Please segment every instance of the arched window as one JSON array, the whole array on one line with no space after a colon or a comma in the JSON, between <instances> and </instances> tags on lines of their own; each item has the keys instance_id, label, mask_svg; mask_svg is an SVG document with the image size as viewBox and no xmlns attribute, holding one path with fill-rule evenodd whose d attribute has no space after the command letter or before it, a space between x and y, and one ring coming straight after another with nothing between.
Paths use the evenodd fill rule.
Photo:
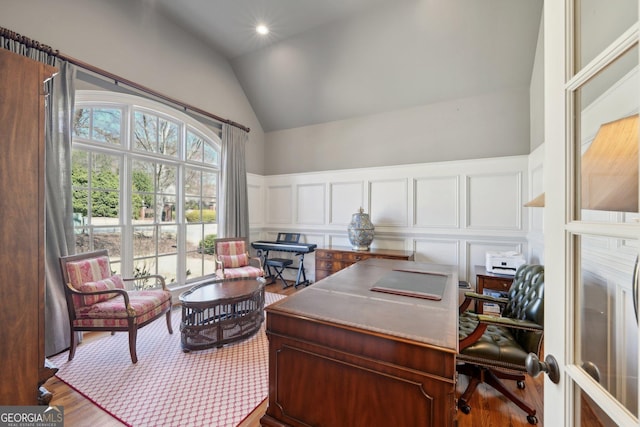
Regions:
<instances>
[{"instance_id":1,"label":"arched window","mask_svg":"<svg viewBox=\"0 0 640 427\"><path fill-rule=\"evenodd\" d=\"M108 249L113 261L112 269L128 277L155 274L162 274L169 284L182 284L213 273L215 269L211 251L217 231L216 212L219 180L220 130L209 128L188 115L159 103L135 96L103 91L77 91L73 127L72 176L74 223L77 253L102 248Z\"/></svg>"}]
</instances>

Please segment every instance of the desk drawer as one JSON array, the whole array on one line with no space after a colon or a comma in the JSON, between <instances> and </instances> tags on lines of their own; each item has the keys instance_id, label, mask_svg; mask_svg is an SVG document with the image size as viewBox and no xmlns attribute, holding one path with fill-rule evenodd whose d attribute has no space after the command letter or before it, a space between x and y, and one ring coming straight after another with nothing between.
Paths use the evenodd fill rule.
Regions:
<instances>
[{"instance_id":1,"label":"desk drawer","mask_svg":"<svg viewBox=\"0 0 640 427\"><path fill-rule=\"evenodd\" d=\"M332 251L316 250L316 260L330 260L341 261L356 262L370 257L370 255L365 253L342 252L338 251Z\"/></svg>"},{"instance_id":2,"label":"desk drawer","mask_svg":"<svg viewBox=\"0 0 640 427\"><path fill-rule=\"evenodd\" d=\"M513 281L513 278L502 278L484 277L482 280L484 289L490 289L499 291L503 291L505 292L509 290Z\"/></svg>"},{"instance_id":3,"label":"desk drawer","mask_svg":"<svg viewBox=\"0 0 640 427\"><path fill-rule=\"evenodd\" d=\"M315 281L320 280L355 263L371 258L399 259L408 260L414 259L412 254L395 254L400 251L390 251L391 253L378 250L373 253L364 251L356 251L345 248L343 249L316 249L315 254Z\"/></svg>"},{"instance_id":4,"label":"desk drawer","mask_svg":"<svg viewBox=\"0 0 640 427\"><path fill-rule=\"evenodd\" d=\"M349 265L349 264L338 261L326 260L316 260L316 270L326 270L334 272L344 268Z\"/></svg>"}]
</instances>

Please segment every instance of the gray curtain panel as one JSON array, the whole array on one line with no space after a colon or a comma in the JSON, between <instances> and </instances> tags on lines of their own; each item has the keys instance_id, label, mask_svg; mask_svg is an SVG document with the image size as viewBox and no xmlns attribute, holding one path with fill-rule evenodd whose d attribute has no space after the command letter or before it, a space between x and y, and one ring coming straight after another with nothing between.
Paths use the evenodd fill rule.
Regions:
<instances>
[{"instance_id":1,"label":"gray curtain panel","mask_svg":"<svg viewBox=\"0 0 640 427\"><path fill-rule=\"evenodd\" d=\"M222 135L221 166L221 183L220 187L221 197L221 206L218 222L218 231L219 237L249 237L249 221L246 166L245 159L245 147L248 136L246 131L224 123Z\"/></svg>"},{"instance_id":2,"label":"gray curtain panel","mask_svg":"<svg viewBox=\"0 0 640 427\"><path fill-rule=\"evenodd\" d=\"M74 84L76 69L73 65L59 59L49 53L4 36L0 34L0 47L58 68L58 73L47 83L49 96L47 101L45 113L45 284L45 355L49 356L65 350L70 346L68 313L58 258L63 255L73 253L75 247L73 232L71 190L71 145L72 119L75 91Z\"/></svg>"},{"instance_id":3,"label":"gray curtain panel","mask_svg":"<svg viewBox=\"0 0 640 427\"><path fill-rule=\"evenodd\" d=\"M46 109L45 152L45 195L46 199L45 254L45 356L56 354L70 347L69 322L63 282L60 271L59 257L75 253L75 242L73 228L73 212L71 192L71 151L72 119L75 95L74 83L76 70L74 66L65 61L61 61L56 58L54 65L60 71L50 82L50 98Z\"/></svg>"}]
</instances>

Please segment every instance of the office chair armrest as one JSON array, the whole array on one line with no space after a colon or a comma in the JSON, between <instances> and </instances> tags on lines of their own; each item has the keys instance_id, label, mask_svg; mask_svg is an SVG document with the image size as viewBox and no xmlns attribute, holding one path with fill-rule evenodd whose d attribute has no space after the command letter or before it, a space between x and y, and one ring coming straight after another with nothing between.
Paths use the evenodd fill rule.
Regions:
<instances>
[{"instance_id":1,"label":"office chair armrest","mask_svg":"<svg viewBox=\"0 0 640 427\"><path fill-rule=\"evenodd\" d=\"M465 292L465 298L463 302L459 307L459 314L461 314L468 309L471 303L475 301L479 304L488 303L492 303L500 305L501 311L504 307L509 302L508 298L493 297L493 296L478 293L471 291L467 291L469 292Z\"/></svg>"},{"instance_id":2,"label":"office chair armrest","mask_svg":"<svg viewBox=\"0 0 640 427\"><path fill-rule=\"evenodd\" d=\"M543 332L543 326L535 322L513 318L505 317L500 317L480 314L476 316L478 317L478 321L482 324L493 325L524 330L531 331L538 331Z\"/></svg>"},{"instance_id":3,"label":"office chair armrest","mask_svg":"<svg viewBox=\"0 0 640 427\"><path fill-rule=\"evenodd\" d=\"M477 316L478 323L473 331L459 341L459 352L477 341L484 333L489 325L501 326L502 327L513 328L537 332L543 332L543 326L531 321L518 319L479 314Z\"/></svg>"},{"instance_id":4,"label":"office chair armrest","mask_svg":"<svg viewBox=\"0 0 640 427\"><path fill-rule=\"evenodd\" d=\"M496 297L489 295L481 294L474 292L465 292L465 298L470 298L474 300L485 302L493 303L502 305L506 305L510 300L507 298Z\"/></svg>"}]
</instances>

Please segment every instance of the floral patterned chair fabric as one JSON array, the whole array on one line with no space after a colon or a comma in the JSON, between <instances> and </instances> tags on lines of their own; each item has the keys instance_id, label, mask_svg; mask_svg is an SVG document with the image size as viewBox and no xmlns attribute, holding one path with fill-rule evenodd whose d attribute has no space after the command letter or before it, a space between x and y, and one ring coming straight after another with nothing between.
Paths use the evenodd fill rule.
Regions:
<instances>
[{"instance_id":1,"label":"floral patterned chair fabric","mask_svg":"<svg viewBox=\"0 0 640 427\"><path fill-rule=\"evenodd\" d=\"M238 279L264 277L264 272L260 258L256 257L250 257L246 247L246 242L244 238L223 238L221 239L216 239L214 243L215 248L216 276L222 279Z\"/></svg>"},{"instance_id":2,"label":"floral patterned chair fabric","mask_svg":"<svg viewBox=\"0 0 640 427\"><path fill-rule=\"evenodd\" d=\"M167 330L172 334L171 317L171 293L167 290L163 276L151 275L144 278L124 279L118 274L111 274L108 252L103 250L59 258L64 283L70 323L71 336L69 356L69 360L73 359L77 344L76 331L125 331L129 332L129 348L132 362L137 364L136 343L137 330L166 313ZM124 282L129 281L138 281L142 279L155 279L160 289L147 289L139 291L126 290Z\"/></svg>"}]
</instances>

